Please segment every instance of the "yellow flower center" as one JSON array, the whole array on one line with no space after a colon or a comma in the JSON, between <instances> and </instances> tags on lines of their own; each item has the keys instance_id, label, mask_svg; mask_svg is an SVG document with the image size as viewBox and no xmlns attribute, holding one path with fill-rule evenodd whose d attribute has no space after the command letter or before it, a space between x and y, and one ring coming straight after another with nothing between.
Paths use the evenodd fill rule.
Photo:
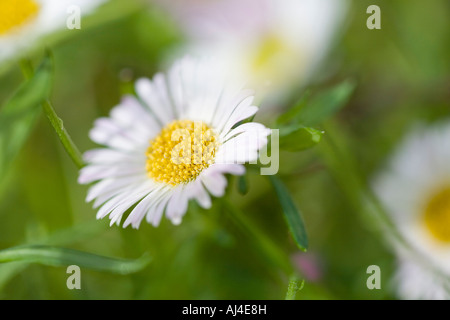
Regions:
<instances>
[{"instance_id":1,"label":"yellow flower center","mask_svg":"<svg viewBox=\"0 0 450 320\"><path fill-rule=\"evenodd\" d=\"M425 209L424 216L424 221L427 228L432 235L437 239L443 242L450 243L450 186L432 196Z\"/></svg>"},{"instance_id":2,"label":"yellow flower center","mask_svg":"<svg viewBox=\"0 0 450 320\"><path fill-rule=\"evenodd\" d=\"M211 128L202 122L196 122L188 120L176 120L164 127L158 136L151 141L146 153L147 158L146 165L147 173L149 177L158 182L162 182L173 186L194 180L202 171L214 163L215 154L219 145L218 138Z\"/></svg>"},{"instance_id":3,"label":"yellow flower center","mask_svg":"<svg viewBox=\"0 0 450 320\"><path fill-rule=\"evenodd\" d=\"M251 56L250 71L254 76L255 79L264 80L262 81L270 80L277 81L284 78L287 74L302 67L298 65L299 53L283 39L276 35L270 34L269 35L261 39L255 49Z\"/></svg>"},{"instance_id":4,"label":"yellow flower center","mask_svg":"<svg viewBox=\"0 0 450 320\"><path fill-rule=\"evenodd\" d=\"M33 0L0 0L0 35L5 35L12 31L16 28L22 26L28 22L38 14L40 7L38 3Z\"/></svg>"},{"instance_id":5,"label":"yellow flower center","mask_svg":"<svg viewBox=\"0 0 450 320\"><path fill-rule=\"evenodd\" d=\"M274 36L270 36L262 40L253 61L253 70L259 70L267 66L278 53L284 51L285 45L278 37Z\"/></svg>"}]
</instances>

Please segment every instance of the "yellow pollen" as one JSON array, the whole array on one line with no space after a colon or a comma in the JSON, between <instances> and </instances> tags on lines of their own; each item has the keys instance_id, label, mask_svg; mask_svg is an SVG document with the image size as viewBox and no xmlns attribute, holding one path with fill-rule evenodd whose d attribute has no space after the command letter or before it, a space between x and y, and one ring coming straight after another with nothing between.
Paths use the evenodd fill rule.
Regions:
<instances>
[{"instance_id":1,"label":"yellow pollen","mask_svg":"<svg viewBox=\"0 0 450 320\"><path fill-rule=\"evenodd\" d=\"M450 243L450 187L448 187L435 194L430 200L427 205L425 209L424 216L424 221L427 228L430 233L438 240L443 242Z\"/></svg>"},{"instance_id":2,"label":"yellow pollen","mask_svg":"<svg viewBox=\"0 0 450 320\"><path fill-rule=\"evenodd\" d=\"M31 19L35 17L39 11L40 8L38 3L33 0L0 0L0 35L4 35L25 24Z\"/></svg>"},{"instance_id":3,"label":"yellow pollen","mask_svg":"<svg viewBox=\"0 0 450 320\"><path fill-rule=\"evenodd\" d=\"M188 120L176 120L164 127L158 136L151 141L146 153L146 169L149 177L158 182L162 182L173 186L194 180L202 171L214 163L215 155L219 146L218 138L211 128L202 122L196 122Z\"/></svg>"}]
</instances>

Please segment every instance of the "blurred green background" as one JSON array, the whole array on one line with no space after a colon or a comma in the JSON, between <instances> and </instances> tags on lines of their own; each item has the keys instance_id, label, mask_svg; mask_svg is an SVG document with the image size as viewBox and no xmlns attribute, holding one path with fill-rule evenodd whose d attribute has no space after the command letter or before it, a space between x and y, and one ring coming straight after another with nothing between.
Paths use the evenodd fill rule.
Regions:
<instances>
[{"instance_id":1,"label":"blurred green background","mask_svg":"<svg viewBox=\"0 0 450 320\"><path fill-rule=\"evenodd\" d=\"M0 264L0 299L284 299L289 278L261 252L250 234L239 228L215 200L212 210L205 211L192 204L181 225L175 227L165 218L157 229L143 222L139 230L109 227L109 220L95 220L95 211L84 200L88 188L77 184L77 170L64 150L46 117L42 116L15 162L7 178L0 182L0 250L26 243L47 243L113 257L134 259L148 251L153 259L150 265L136 274L120 275L82 269L82 290L68 290L66 268L16 262ZM310 86L319 89L348 78L356 80L357 87L348 104L323 128L339 147L352 157L364 181L369 181L410 126L418 122L433 122L450 116L450 20L450 2L446 0L352 1L344 32ZM237 179L229 178L228 195L245 214L297 264L299 260L313 263L318 274L305 282L304 288L297 294L297 299L395 299L390 286L390 276L395 267L395 258L353 199L358 193L350 179L346 180L345 168L335 169L329 149L320 145L305 152L281 154L280 178L285 182L304 218L310 245L307 253L299 252L290 237L277 198L267 179L252 171L248 173L249 192L244 197L237 192ZM55 109L81 151L96 147L87 136L96 117L107 115L135 79L144 76L151 77L184 40L181 32L166 14L154 7L144 10L137 2L115 0L83 20L83 29L75 31L52 47L56 71L52 99ZM17 64L0 75L0 103L4 102L24 80ZM374 263L382 269L382 290L368 290L366 268ZM372 4L381 6L382 30L368 30L366 8ZM36 66L44 54L38 51L33 59ZM301 96L303 92L292 92L292 103Z\"/></svg>"}]
</instances>

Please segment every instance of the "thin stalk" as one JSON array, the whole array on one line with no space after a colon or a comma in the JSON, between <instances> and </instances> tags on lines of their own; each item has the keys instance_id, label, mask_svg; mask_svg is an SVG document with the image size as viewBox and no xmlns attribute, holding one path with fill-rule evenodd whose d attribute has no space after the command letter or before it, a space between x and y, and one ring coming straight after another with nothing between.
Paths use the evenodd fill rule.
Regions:
<instances>
[{"instance_id":1,"label":"thin stalk","mask_svg":"<svg viewBox=\"0 0 450 320\"><path fill-rule=\"evenodd\" d=\"M81 154L79 150L71 138L69 134L65 128L63 122L57 115L50 101L47 99L41 103L43 110L50 122L62 144L68 154L76 166L80 169L84 166L84 163ZM34 74L34 70L30 60L28 59L22 59L20 63L21 69L24 76L28 81Z\"/></svg>"},{"instance_id":2,"label":"thin stalk","mask_svg":"<svg viewBox=\"0 0 450 320\"><path fill-rule=\"evenodd\" d=\"M66 151L79 170L84 166L84 163L80 151L74 143L69 134L65 128L63 122L57 115L49 100L45 100L42 104L43 109L46 115L57 134L60 140Z\"/></svg>"},{"instance_id":3,"label":"thin stalk","mask_svg":"<svg viewBox=\"0 0 450 320\"><path fill-rule=\"evenodd\" d=\"M293 270L290 260L286 252L283 251L263 232L240 210L229 201L228 199L222 198L222 203L225 208L234 222L243 229L243 231L250 234L250 236L259 247L262 252L266 255L271 262L278 266L287 274L291 274Z\"/></svg>"},{"instance_id":4,"label":"thin stalk","mask_svg":"<svg viewBox=\"0 0 450 320\"><path fill-rule=\"evenodd\" d=\"M303 288L304 284L304 280L302 280L295 274L291 276L289 281L288 288L286 295L285 300L295 300L297 292L301 290Z\"/></svg>"}]
</instances>

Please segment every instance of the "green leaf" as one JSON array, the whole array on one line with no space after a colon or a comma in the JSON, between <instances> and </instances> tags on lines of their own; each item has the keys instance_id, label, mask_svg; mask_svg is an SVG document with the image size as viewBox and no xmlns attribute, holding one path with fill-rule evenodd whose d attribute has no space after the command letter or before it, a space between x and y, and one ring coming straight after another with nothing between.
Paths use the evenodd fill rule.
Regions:
<instances>
[{"instance_id":1,"label":"green leaf","mask_svg":"<svg viewBox=\"0 0 450 320\"><path fill-rule=\"evenodd\" d=\"M336 112L346 105L356 86L355 81L347 80L327 90L317 93L309 98L309 94L305 94L293 108L283 115L278 118L277 122L280 124L291 122L294 124L301 124L305 126L314 126L333 116Z\"/></svg>"},{"instance_id":2,"label":"green leaf","mask_svg":"<svg viewBox=\"0 0 450 320\"><path fill-rule=\"evenodd\" d=\"M51 60L48 56L44 60L36 73L18 89L8 102L0 109L0 180L2 180L14 158L19 152L33 128L38 116L40 112L40 104L47 98L50 93L52 84L52 64Z\"/></svg>"},{"instance_id":3,"label":"green leaf","mask_svg":"<svg viewBox=\"0 0 450 320\"><path fill-rule=\"evenodd\" d=\"M295 120L303 109L306 107L307 102L308 102L311 95L311 91L307 90L293 107L292 107L287 111L284 114L280 115L276 121L277 124L281 124L291 122L289 121Z\"/></svg>"},{"instance_id":4,"label":"green leaf","mask_svg":"<svg viewBox=\"0 0 450 320\"><path fill-rule=\"evenodd\" d=\"M284 215L286 221L291 234L297 245L301 250L306 252L308 245L308 240L303 220L299 211L296 207L288 191L282 182L276 176L272 175L273 176L268 176L272 184L279 199Z\"/></svg>"},{"instance_id":5,"label":"green leaf","mask_svg":"<svg viewBox=\"0 0 450 320\"><path fill-rule=\"evenodd\" d=\"M25 245L1 250L0 253L0 262L16 262L18 261L32 263L37 263L49 266L64 266L75 265L82 267L99 271L104 271L124 275L137 272L143 269L152 261L148 255L144 255L138 259L132 260L117 259L84 252L76 250L51 246L37 245Z\"/></svg>"},{"instance_id":6,"label":"green leaf","mask_svg":"<svg viewBox=\"0 0 450 320\"><path fill-rule=\"evenodd\" d=\"M248 183L246 175L245 174L243 175L238 177L238 190L241 195L246 195L248 192Z\"/></svg>"},{"instance_id":7,"label":"green leaf","mask_svg":"<svg viewBox=\"0 0 450 320\"><path fill-rule=\"evenodd\" d=\"M282 127L280 130L280 138L279 147L285 150L294 152L297 151L301 151L313 147L321 141L324 132L313 128L307 127L300 125L294 125L287 127Z\"/></svg>"}]
</instances>

